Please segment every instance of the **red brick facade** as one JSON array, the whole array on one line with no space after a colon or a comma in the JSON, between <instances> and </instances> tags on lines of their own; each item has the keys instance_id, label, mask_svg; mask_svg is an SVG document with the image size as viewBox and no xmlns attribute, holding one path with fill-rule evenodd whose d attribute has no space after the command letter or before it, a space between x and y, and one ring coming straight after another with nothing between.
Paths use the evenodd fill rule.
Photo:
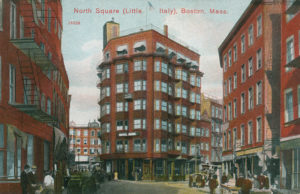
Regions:
<instances>
[{"instance_id":1,"label":"red brick facade","mask_svg":"<svg viewBox=\"0 0 300 194\"><path fill-rule=\"evenodd\" d=\"M188 168L187 161L195 155L196 145L202 146L201 154L206 162L210 160L210 122L200 118L200 99L202 74L199 70L199 54L181 45L155 30L146 30L119 37L109 40L103 51L105 60L99 65L100 112L102 151L101 157L106 163L107 171L118 171L120 178L131 178L136 170L141 170L145 179L153 179L162 176L171 179L176 176L184 176ZM106 25L115 23L110 21Z\"/></svg>"},{"instance_id":2,"label":"red brick facade","mask_svg":"<svg viewBox=\"0 0 300 194\"><path fill-rule=\"evenodd\" d=\"M0 45L0 141L0 193L20 193L20 174L26 163L37 165L37 174L40 182L44 175L44 170L52 169L54 156L53 155L53 135L54 127L60 130L67 136L68 132L69 109L70 99L68 95L69 84L62 57L61 50L62 10L60 1L50 2L42 0L32 4L25 0L15 1L1 1L0 2ZM40 18L37 14L38 10L43 10ZM59 71L52 71L53 68Z\"/></svg>"},{"instance_id":3,"label":"red brick facade","mask_svg":"<svg viewBox=\"0 0 300 194\"><path fill-rule=\"evenodd\" d=\"M281 107L281 117L280 121L281 131L281 158L281 175L280 186L284 189L291 189L296 191L294 192L299 192L300 188L299 175L299 169L296 167L299 166L300 155L300 121L300 78L299 80L300 71L300 19L299 2L295 1L284 1L282 8L282 15L281 20L282 26L281 33L282 37L281 44Z\"/></svg>"},{"instance_id":4,"label":"red brick facade","mask_svg":"<svg viewBox=\"0 0 300 194\"><path fill-rule=\"evenodd\" d=\"M280 94L280 79L277 79L280 75L279 61L280 57L280 22L281 3L269 3L262 1L252 1L219 48L219 54L221 66L223 70L224 123L223 128L223 163L225 172L239 176L258 175L267 170L272 173L273 177L278 175L278 169L271 165L266 165L267 161L272 161L272 164L278 164L276 148L279 142Z\"/></svg>"}]
</instances>

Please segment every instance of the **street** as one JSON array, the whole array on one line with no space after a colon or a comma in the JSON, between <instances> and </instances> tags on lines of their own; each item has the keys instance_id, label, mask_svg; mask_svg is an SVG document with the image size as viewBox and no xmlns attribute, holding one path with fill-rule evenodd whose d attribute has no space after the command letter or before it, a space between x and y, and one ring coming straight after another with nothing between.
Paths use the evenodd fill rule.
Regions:
<instances>
[{"instance_id":1,"label":"street","mask_svg":"<svg viewBox=\"0 0 300 194\"><path fill-rule=\"evenodd\" d=\"M187 183L181 182L144 182L126 181L120 180L122 181L115 181L107 182L103 184L101 184L101 189L97 191L100 194L154 194L197 194L195 193L199 194L203 192L199 192L196 188L188 188Z\"/></svg>"}]
</instances>

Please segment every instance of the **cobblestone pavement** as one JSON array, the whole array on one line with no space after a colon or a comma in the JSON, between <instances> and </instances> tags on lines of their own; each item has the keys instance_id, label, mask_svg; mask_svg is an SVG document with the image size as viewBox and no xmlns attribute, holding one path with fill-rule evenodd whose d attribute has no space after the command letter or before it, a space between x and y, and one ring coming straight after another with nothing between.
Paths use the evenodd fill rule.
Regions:
<instances>
[{"instance_id":1,"label":"cobblestone pavement","mask_svg":"<svg viewBox=\"0 0 300 194\"><path fill-rule=\"evenodd\" d=\"M96 193L101 194L199 194L206 193L208 192L203 192L198 189L194 188L189 188L187 184L187 182L146 182L144 181L140 182L119 180L121 181L113 181L102 184L100 190Z\"/></svg>"}]
</instances>

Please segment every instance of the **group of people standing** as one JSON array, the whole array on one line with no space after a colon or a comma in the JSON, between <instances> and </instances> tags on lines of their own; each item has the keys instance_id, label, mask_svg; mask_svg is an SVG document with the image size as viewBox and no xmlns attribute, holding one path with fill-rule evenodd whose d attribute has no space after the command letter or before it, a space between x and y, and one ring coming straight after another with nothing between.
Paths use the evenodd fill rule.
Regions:
<instances>
[{"instance_id":1,"label":"group of people standing","mask_svg":"<svg viewBox=\"0 0 300 194\"><path fill-rule=\"evenodd\" d=\"M24 169L21 174L21 182L22 194L34 194L38 193L49 194L54 193L54 180L52 176L51 177L51 172L46 172L46 175L45 175L43 184L39 184L38 181L36 173L37 169L38 168L34 165L30 166L26 164L24 167Z\"/></svg>"}]
</instances>

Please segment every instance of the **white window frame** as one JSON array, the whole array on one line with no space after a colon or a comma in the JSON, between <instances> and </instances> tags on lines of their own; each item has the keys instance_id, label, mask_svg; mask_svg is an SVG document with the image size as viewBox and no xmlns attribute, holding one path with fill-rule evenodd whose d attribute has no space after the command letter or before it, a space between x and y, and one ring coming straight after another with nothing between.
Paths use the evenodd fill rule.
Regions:
<instances>
[{"instance_id":1,"label":"white window frame","mask_svg":"<svg viewBox=\"0 0 300 194\"><path fill-rule=\"evenodd\" d=\"M262 48L259 48L256 53L256 66L257 70L261 69L262 67Z\"/></svg>"},{"instance_id":2,"label":"white window frame","mask_svg":"<svg viewBox=\"0 0 300 194\"><path fill-rule=\"evenodd\" d=\"M256 118L256 142L261 142L262 140L262 117L260 116ZM259 132L259 122L258 121L260 118L260 133ZM259 133L260 135L259 137Z\"/></svg>"},{"instance_id":3,"label":"white window frame","mask_svg":"<svg viewBox=\"0 0 300 194\"><path fill-rule=\"evenodd\" d=\"M294 97L292 88L288 88L290 89L286 89L284 92L284 106L285 116L284 121L287 122L294 120L294 112L293 108L294 102L293 104ZM287 95L288 93L292 93L292 104L291 106L292 108L290 112L291 112L291 119L288 119L289 111L287 109Z\"/></svg>"},{"instance_id":4,"label":"white window frame","mask_svg":"<svg viewBox=\"0 0 300 194\"><path fill-rule=\"evenodd\" d=\"M15 65L14 67L11 63L9 66L9 103L15 103L16 99L16 70Z\"/></svg>"},{"instance_id":5,"label":"white window frame","mask_svg":"<svg viewBox=\"0 0 300 194\"><path fill-rule=\"evenodd\" d=\"M262 14L260 14L257 18L257 37L261 36L262 34Z\"/></svg>"},{"instance_id":6,"label":"white window frame","mask_svg":"<svg viewBox=\"0 0 300 194\"><path fill-rule=\"evenodd\" d=\"M10 39L16 39L17 33L16 24L17 26L16 15L17 15L16 12L17 8L16 10L16 4L11 1L10 2Z\"/></svg>"}]
</instances>

